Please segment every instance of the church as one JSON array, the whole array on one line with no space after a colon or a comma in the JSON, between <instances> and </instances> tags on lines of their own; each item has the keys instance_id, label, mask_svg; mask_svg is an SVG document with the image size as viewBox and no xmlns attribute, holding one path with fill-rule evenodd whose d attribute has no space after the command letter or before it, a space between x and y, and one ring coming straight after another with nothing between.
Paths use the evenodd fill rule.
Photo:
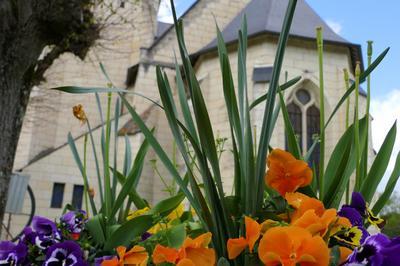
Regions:
<instances>
[{"instance_id":1,"label":"church","mask_svg":"<svg viewBox=\"0 0 400 266\"><path fill-rule=\"evenodd\" d=\"M78 104L82 105L93 130L94 142L100 157L100 140L108 96L101 93L98 99L92 94L75 95L49 90L51 88L70 85L86 87L105 87L108 83L99 66L100 61L116 87L134 91L155 101L159 101L155 70L157 65L162 67L167 74L172 87L176 87L175 80L175 54L179 55L173 24L157 21L159 1L153 0L128 3L121 0L115 2L122 14L131 18L132 23L108 29L107 48L103 44L107 41L99 40L100 45L93 47L84 62L70 54L63 54L46 73L46 81L33 90L18 147L14 172L29 178L29 184L34 193L36 205L36 215L57 218L66 204L83 207L83 180L67 142L67 134L71 132L79 152L83 157L84 136L89 130L72 115L72 107ZM221 71L217 52L216 23L221 30L228 49L234 81L237 82L237 36L244 14L248 22L248 42L247 65L249 100L253 101L266 92L271 76L278 39L288 0L197 0L182 14L186 44L208 108L214 131L219 139L224 140L224 150L220 161L224 185L229 192L233 184L233 161L230 152L228 117L223 96ZM303 153L307 152L315 136L319 131L319 89L318 60L315 28L323 27L324 53L325 112L328 117L345 91L343 69L348 69L352 78L357 60L362 63L361 45L350 42L334 32L320 16L303 0L299 0L293 20L282 69L288 79L301 75L301 80L285 92L287 107ZM151 102L140 96L129 94L129 99L149 128L155 127L154 135L180 168L185 166L179 157L164 112ZM138 187L138 193L152 204L166 196L165 183L173 185L169 175L151 148L145 158L145 164ZM118 134L111 136L113 146L118 145L118 152L115 157L118 167L122 168L125 149L125 135L129 138L134 157L144 138L124 108L121 107L118 126ZM328 159L334 146L345 129L345 107L341 107L326 131L326 155ZM94 189L95 199L98 200L98 184L93 152L88 143L87 160L87 172L90 187ZM283 118L279 116L271 141L273 147L285 148L285 136ZM6 215L4 219L9 219L11 233L16 235L24 226L27 219L23 214ZM252 112L252 122L257 132L261 132L263 107L259 105ZM28 213L32 206L26 194L22 213ZM361 111L365 109L365 92L360 88ZM115 109L117 95L113 95L111 111ZM103 114L99 114L98 103L102 106ZM281 75L281 83L285 82L285 75ZM372 147L369 156L373 156ZM319 157L316 150L315 159Z\"/></svg>"}]
</instances>

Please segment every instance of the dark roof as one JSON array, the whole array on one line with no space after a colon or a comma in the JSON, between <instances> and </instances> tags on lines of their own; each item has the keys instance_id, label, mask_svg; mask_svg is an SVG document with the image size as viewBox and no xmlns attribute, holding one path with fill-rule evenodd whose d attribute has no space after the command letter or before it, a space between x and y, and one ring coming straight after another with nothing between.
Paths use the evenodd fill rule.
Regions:
<instances>
[{"instance_id":1,"label":"dark roof","mask_svg":"<svg viewBox=\"0 0 400 266\"><path fill-rule=\"evenodd\" d=\"M162 40L165 35L172 29L174 24L171 24L158 21L157 24L157 30L156 35L153 42L149 48L150 49L151 49L158 44L159 41ZM191 10L201 1L199 0L195 0L192 4L179 18L181 18L185 16Z\"/></svg>"},{"instance_id":2,"label":"dark roof","mask_svg":"<svg viewBox=\"0 0 400 266\"><path fill-rule=\"evenodd\" d=\"M163 35L163 34L168 30L174 25L170 23L166 23L164 22L158 21L157 24L157 30L155 38L157 39Z\"/></svg>"},{"instance_id":3,"label":"dark roof","mask_svg":"<svg viewBox=\"0 0 400 266\"><path fill-rule=\"evenodd\" d=\"M255 36L264 33L279 34L281 30L286 10L288 4L288 0L252 0L221 32L226 43L236 42L238 33L244 14L246 14L248 25L248 37ZM290 31L291 36L309 39L315 39L315 28L319 26L323 27L323 37L325 42L345 45L350 47L354 51L351 51L354 67L356 61L361 61L361 49L360 45L351 43L334 32L314 10L307 4L305 0L299 0L297 4ZM207 45L196 53L195 56L216 49L218 40L214 39Z\"/></svg>"},{"instance_id":4,"label":"dark roof","mask_svg":"<svg viewBox=\"0 0 400 266\"><path fill-rule=\"evenodd\" d=\"M133 120L134 119L130 119L120 128L118 132L118 136L131 135L135 135L141 132L140 128L138 126ZM153 108L157 105L153 104L145 110L140 116L143 121L146 122L149 118L153 109Z\"/></svg>"}]
</instances>

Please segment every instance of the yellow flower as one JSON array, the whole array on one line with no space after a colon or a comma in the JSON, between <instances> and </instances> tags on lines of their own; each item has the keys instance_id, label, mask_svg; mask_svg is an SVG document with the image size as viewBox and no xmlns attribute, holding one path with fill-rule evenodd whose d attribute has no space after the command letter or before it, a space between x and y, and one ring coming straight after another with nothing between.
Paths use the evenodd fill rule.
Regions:
<instances>
[{"instance_id":1,"label":"yellow flower","mask_svg":"<svg viewBox=\"0 0 400 266\"><path fill-rule=\"evenodd\" d=\"M184 211L184 205L182 202L178 207L169 214L163 221L163 222L158 223L148 230L149 233L154 234L162 230L168 229L172 225L173 221L179 218L180 218ZM138 216L140 216L146 214L150 209L149 207L145 207L145 208L129 212L127 219L128 220L130 220Z\"/></svg>"},{"instance_id":2,"label":"yellow flower","mask_svg":"<svg viewBox=\"0 0 400 266\"><path fill-rule=\"evenodd\" d=\"M79 104L73 107L73 115L83 124L87 121L87 117L85 113L82 105L80 104Z\"/></svg>"},{"instance_id":3,"label":"yellow flower","mask_svg":"<svg viewBox=\"0 0 400 266\"><path fill-rule=\"evenodd\" d=\"M182 202L178 207L167 216L163 222L158 223L151 228L148 232L149 232L152 234L154 234L162 230L164 230L170 228L174 220L179 219L183 213L184 211L184 205Z\"/></svg>"},{"instance_id":4,"label":"yellow flower","mask_svg":"<svg viewBox=\"0 0 400 266\"><path fill-rule=\"evenodd\" d=\"M127 217L127 220L130 220L138 216L140 216L144 214L150 210L149 206L138 210L132 211L130 211Z\"/></svg>"}]
</instances>

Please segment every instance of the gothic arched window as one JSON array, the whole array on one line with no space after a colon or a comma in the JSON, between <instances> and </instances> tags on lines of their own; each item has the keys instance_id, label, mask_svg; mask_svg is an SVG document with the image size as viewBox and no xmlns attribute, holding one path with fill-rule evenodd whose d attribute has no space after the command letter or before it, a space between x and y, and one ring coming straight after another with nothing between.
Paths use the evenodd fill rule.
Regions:
<instances>
[{"instance_id":1,"label":"gothic arched window","mask_svg":"<svg viewBox=\"0 0 400 266\"><path fill-rule=\"evenodd\" d=\"M305 89L302 88L295 91L289 99L287 107L288 113L302 153L305 154L311 147L313 143L315 138L319 135L320 129L320 112L317 106L315 99L311 93ZM310 159L310 166L316 168L316 171L318 171L319 158L320 154L319 145L317 145L314 150ZM286 148L287 150L287 140L285 140Z\"/></svg>"}]
</instances>

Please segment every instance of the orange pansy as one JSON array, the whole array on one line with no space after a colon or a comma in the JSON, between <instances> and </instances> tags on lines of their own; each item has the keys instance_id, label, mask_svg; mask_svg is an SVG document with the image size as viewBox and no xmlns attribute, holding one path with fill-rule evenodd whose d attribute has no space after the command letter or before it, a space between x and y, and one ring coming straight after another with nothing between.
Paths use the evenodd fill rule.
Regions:
<instances>
[{"instance_id":1,"label":"orange pansy","mask_svg":"<svg viewBox=\"0 0 400 266\"><path fill-rule=\"evenodd\" d=\"M312 179L312 172L310 168L307 163L301 160L297 160L293 155L287 152L280 149L274 149L269 155L267 160L268 170L265 176L265 181L268 186L276 190L283 196L288 192L295 192L298 188L306 186L310 184Z\"/></svg>"},{"instance_id":2,"label":"orange pansy","mask_svg":"<svg viewBox=\"0 0 400 266\"><path fill-rule=\"evenodd\" d=\"M316 215L321 216L322 216L325 211L325 209L323 203L317 199L308 196L298 192L294 192L296 193L286 193L285 198L287 200L288 204L292 206L295 210L291 215L291 221L296 220L302 216L306 211L310 210L314 210Z\"/></svg>"},{"instance_id":3,"label":"orange pansy","mask_svg":"<svg viewBox=\"0 0 400 266\"><path fill-rule=\"evenodd\" d=\"M179 250L177 249L165 247L161 245L157 245L153 253L153 263L158 264L166 262L173 263L180 266L213 266L216 262L214 249L208 248L208 246L211 240L211 233L206 233L201 235L194 239L189 238L191 237L186 238L182 246Z\"/></svg>"},{"instance_id":4,"label":"orange pansy","mask_svg":"<svg viewBox=\"0 0 400 266\"><path fill-rule=\"evenodd\" d=\"M131 249L128 251L126 251L126 247L120 246L116 248L116 249L119 259L113 258L109 260L106 260L102 262L102 266L119 266L126 265L139 266L143 266L147 265L148 257L149 257L144 247L139 246L135 246Z\"/></svg>"},{"instance_id":5,"label":"orange pansy","mask_svg":"<svg viewBox=\"0 0 400 266\"><path fill-rule=\"evenodd\" d=\"M290 266L301 265L326 266L329 262L329 250L326 244L320 236L312 236L308 230L294 226L288 226L286 227L276 227L272 228L266 232L260 241L258 252L260 260L266 265L274 265Z\"/></svg>"},{"instance_id":6,"label":"orange pansy","mask_svg":"<svg viewBox=\"0 0 400 266\"><path fill-rule=\"evenodd\" d=\"M338 230L343 226L347 227L351 227L351 223L349 222L347 218L339 217L337 215L337 211L334 209L330 209L326 210L322 202L317 199L309 197L301 193L298 192L294 193L288 193L284 196L290 206L291 205L295 209L291 215L291 224L297 226L307 229L313 234L319 234L324 237L329 228L332 231Z\"/></svg>"},{"instance_id":7,"label":"orange pansy","mask_svg":"<svg viewBox=\"0 0 400 266\"><path fill-rule=\"evenodd\" d=\"M248 245L250 252L252 252L255 244L259 237L260 237L261 231L261 225L257 222L249 217L245 216L245 220L246 238L242 237L233 239L229 239L227 243L228 255L229 259L233 259L237 257Z\"/></svg>"},{"instance_id":8,"label":"orange pansy","mask_svg":"<svg viewBox=\"0 0 400 266\"><path fill-rule=\"evenodd\" d=\"M175 263L178 259L178 253L180 253L176 249L163 246L159 244L157 244L153 252L152 259L153 257L153 261L155 264L159 264L164 262Z\"/></svg>"},{"instance_id":9,"label":"orange pansy","mask_svg":"<svg viewBox=\"0 0 400 266\"><path fill-rule=\"evenodd\" d=\"M312 235L319 234L322 238L326 234L331 224L332 223L337 220L337 214L335 209L329 209L324 212L322 216L318 216L315 211L316 210L311 209L307 211L306 211L301 217L296 220L293 220L291 224L295 226L301 227L308 230Z\"/></svg>"}]
</instances>

